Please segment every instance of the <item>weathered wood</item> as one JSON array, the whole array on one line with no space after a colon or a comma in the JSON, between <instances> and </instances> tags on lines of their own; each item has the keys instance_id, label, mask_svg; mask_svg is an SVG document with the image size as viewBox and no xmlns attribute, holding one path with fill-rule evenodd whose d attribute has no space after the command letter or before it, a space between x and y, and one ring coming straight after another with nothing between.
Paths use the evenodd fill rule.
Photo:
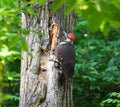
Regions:
<instances>
[{"instance_id":1,"label":"weathered wood","mask_svg":"<svg viewBox=\"0 0 120 107\"><path fill-rule=\"evenodd\" d=\"M35 34L37 33L32 32L27 36L25 36L28 46L28 50L32 55L34 57L30 57L26 52L22 52L22 56L23 58L21 62L21 75L20 96L20 102L19 106L22 107L72 107L72 92L71 88L72 84L67 83L62 76L59 69L55 67L55 62L49 59L53 59L55 58L54 51L51 51L50 46L51 48L50 39L50 26L52 25L53 21L58 24L58 29L57 36L59 37L58 40L61 41L63 37L61 32L64 30L65 31L70 32L72 31L73 23L73 15L72 13L66 17L64 17L64 8L62 8L58 11L56 13L52 14L50 9L51 5L52 4L46 4L45 6L41 6L37 4L36 4L32 7L37 8L38 12L34 15L31 15L26 13L22 13L22 27L26 29L34 30L41 33L39 34L41 35ZM42 34L44 35L46 36L42 36Z\"/></svg>"}]
</instances>

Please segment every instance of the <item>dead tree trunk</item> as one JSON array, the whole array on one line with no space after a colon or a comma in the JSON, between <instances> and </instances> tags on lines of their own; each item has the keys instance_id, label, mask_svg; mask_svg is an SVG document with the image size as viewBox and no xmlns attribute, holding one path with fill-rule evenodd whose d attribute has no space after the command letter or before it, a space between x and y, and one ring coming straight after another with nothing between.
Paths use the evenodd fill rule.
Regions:
<instances>
[{"instance_id":1,"label":"dead tree trunk","mask_svg":"<svg viewBox=\"0 0 120 107\"><path fill-rule=\"evenodd\" d=\"M21 62L21 75L20 96L20 101L19 106L22 107L72 107L73 103L72 102L72 91L71 89L72 85L68 83L63 79L61 79L62 77L59 69L55 68L54 64L55 64L53 60L49 60L55 58L54 51L51 50L52 46L52 42L53 37L51 37L51 30L53 27L54 23L55 23L57 27L57 31L55 35L56 36L58 40L56 41L61 41L63 37L61 32L63 31L70 32L72 31L73 23L73 13L69 14L66 18L64 15L64 7L57 11L56 13L52 14L51 11L51 3L47 2L45 6L40 6L40 5L36 3L37 4L32 5L32 7L37 9L37 12L33 15L23 12L22 15L22 24L23 28L31 30L28 36L25 36L28 46L28 52L32 54L33 57L30 57L26 52L22 52L22 56L23 58ZM31 31L36 31L40 33L39 34L34 32Z\"/></svg>"}]
</instances>

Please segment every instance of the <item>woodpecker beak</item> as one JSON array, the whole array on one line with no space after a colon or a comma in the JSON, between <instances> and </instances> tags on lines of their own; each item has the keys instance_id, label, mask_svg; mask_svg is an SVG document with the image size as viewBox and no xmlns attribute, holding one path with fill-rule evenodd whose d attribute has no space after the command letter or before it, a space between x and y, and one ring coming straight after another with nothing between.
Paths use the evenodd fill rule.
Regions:
<instances>
[{"instance_id":1,"label":"woodpecker beak","mask_svg":"<svg viewBox=\"0 0 120 107\"><path fill-rule=\"evenodd\" d=\"M64 36L65 34L66 41L71 41L71 38L69 37L67 32L63 31Z\"/></svg>"},{"instance_id":2,"label":"woodpecker beak","mask_svg":"<svg viewBox=\"0 0 120 107\"><path fill-rule=\"evenodd\" d=\"M68 36L67 38L68 34L64 31L63 32L63 33L65 36L67 40Z\"/></svg>"}]
</instances>

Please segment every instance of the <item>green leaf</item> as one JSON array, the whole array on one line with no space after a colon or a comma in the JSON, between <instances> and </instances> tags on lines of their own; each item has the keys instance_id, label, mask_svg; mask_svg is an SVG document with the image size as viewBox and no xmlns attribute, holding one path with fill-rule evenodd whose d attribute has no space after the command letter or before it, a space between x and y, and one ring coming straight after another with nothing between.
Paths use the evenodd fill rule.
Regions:
<instances>
[{"instance_id":1,"label":"green leaf","mask_svg":"<svg viewBox=\"0 0 120 107\"><path fill-rule=\"evenodd\" d=\"M26 39L21 36L20 39L20 43L23 50L27 51L28 49L27 42L24 40Z\"/></svg>"},{"instance_id":2,"label":"green leaf","mask_svg":"<svg viewBox=\"0 0 120 107\"><path fill-rule=\"evenodd\" d=\"M111 25L114 27L118 27L116 28L120 27L120 13L119 15L120 10L113 5L110 4L110 2L100 1L101 11L101 12L104 16L105 18L109 23ZM114 11L114 14L111 12Z\"/></svg>"},{"instance_id":3,"label":"green leaf","mask_svg":"<svg viewBox=\"0 0 120 107\"><path fill-rule=\"evenodd\" d=\"M19 97L14 95L10 95L10 100L13 101L19 101Z\"/></svg>"},{"instance_id":4,"label":"green leaf","mask_svg":"<svg viewBox=\"0 0 120 107\"><path fill-rule=\"evenodd\" d=\"M60 8L64 2L64 0L55 0L52 5L52 12L54 12Z\"/></svg>"},{"instance_id":5,"label":"green leaf","mask_svg":"<svg viewBox=\"0 0 120 107\"><path fill-rule=\"evenodd\" d=\"M19 36L17 35L15 36L13 36L11 40L10 38L10 42L8 44L9 47L13 47L19 40Z\"/></svg>"},{"instance_id":6,"label":"green leaf","mask_svg":"<svg viewBox=\"0 0 120 107\"><path fill-rule=\"evenodd\" d=\"M46 1L44 0L38 0L38 3L42 4L40 5L45 5Z\"/></svg>"},{"instance_id":7,"label":"green leaf","mask_svg":"<svg viewBox=\"0 0 120 107\"><path fill-rule=\"evenodd\" d=\"M108 36L108 34L110 30L110 24L105 21L104 20L100 26L100 30L102 31L105 36Z\"/></svg>"},{"instance_id":8,"label":"green leaf","mask_svg":"<svg viewBox=\"0 0 120 107\"><path fill-rule=\"evenodd\" d=\"M120 0L110 0L109 2L113 4L113 5L119 9L120 9Z\"/></svg>"},{"instance_id":9,"label":"green leaf","mask_svg":"<svg viewBox=\"0 0 120 107\"><path fill-rule=\"evenodd\" d=\"M98 11L97 10L94 6L95 5L89 5L89 8L87 9L86 10L87 13L85 14L89 16L87 17L88 23L88 27L90 30L90 31L94 32L98 30L103 20L103 15Z\"/></svg>"},{"instance_id":10,"label":"green leaf","mask_svg":"<svg viewBox=\"0 0 120 107\"><path fill-rule=\"evenodd\" d=\"M66 6L64 14L65 14L66 17L73 9L74 9L75 5L77 2L77 0L66 0L65 2Z\"/></svg>"},{"instance_id":11,"label":"green leaf","mask_svg":"<svg viewBox=\"0 0 120 107\"><path fill-rule=\"evenodd\" d=\"M98 30L102 22L103 18L103 17L100 13L96 12L92 12L94 13L90 15L92 16L89 16L88 21L88 28L91 30L89 31L96 32Z\"/></svg>"},{"instance_id":12,"label":"green leaf","mask_svg":"<svg viewBox=\"0 0 120 107\"><path fill-rule=\"evenodd\" d=\"M36 14L35 13L35 8L31 7L25 7L21 10L24 11L32 15Z\"/></svg>"},{"instance_id":13,"label":"green leaf","mask_svg":"<svg viewBox=\"0 0 120 107\"><path fill-rule=\"evenodd\" d=\"M21 33L24 35L28 35L30 32L30 30L26 29L21 29Z\"/></svg>"},{"instance_id":14,"label":"green leaf","mask_svg":"<svg viewBox=\"0 0 120 107\"><path fill-rule=\"evenodd\" d=\"M1 47L0 55L1 59L3 57L8 57L12 55L17 55L21 54L17 51L11 51L7 50L10 49L5 45L3 45L2 49Z\"/></svg>"}]
</instances>

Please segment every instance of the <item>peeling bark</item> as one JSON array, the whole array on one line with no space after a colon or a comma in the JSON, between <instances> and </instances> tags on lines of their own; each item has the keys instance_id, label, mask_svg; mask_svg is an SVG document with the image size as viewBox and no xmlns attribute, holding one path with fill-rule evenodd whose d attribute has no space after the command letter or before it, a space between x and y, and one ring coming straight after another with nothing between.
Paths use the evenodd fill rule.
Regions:
<instances>
[{"instance_id":1,"label":"peeling bark","mask_svg":"<svg viewBox=\"0 0 120 107\"><path fill-rule=\"evenodd\" d=\"M34 30L41 33L39 34L41 35L35 34L37 33L32 32L27 36L25 36L26 41L28 45L28 49L29 53L31 53L33 57L30 57L26 52L22 52L22 56L23 58L21 62L21 75L20 96L20 102L19 106L22 107L72 107L72 84L68 83L64 78L61 72L58 68L55 68L55 62L50 60L51 59L55 59L54 51L51 51L50 47L51 47L49 31L51 24L52 26L53 21L58 24L58 31L56 36L59 37L57 41L63 41L61 40L65 37L62 36L62 31L70 32L72 31L73 23L73 13L72 13L66 17L65 18L63 14L64 12L64 8L62 8L52 15L51 10L50 11L51 4L48 4L44 6L40 6L39 4L32 5L34 6L32 7L37 8L38 12L34 15L31 15L26 13L22 13L22 27L26 29Z\"/></svg>"}]
</instances>

